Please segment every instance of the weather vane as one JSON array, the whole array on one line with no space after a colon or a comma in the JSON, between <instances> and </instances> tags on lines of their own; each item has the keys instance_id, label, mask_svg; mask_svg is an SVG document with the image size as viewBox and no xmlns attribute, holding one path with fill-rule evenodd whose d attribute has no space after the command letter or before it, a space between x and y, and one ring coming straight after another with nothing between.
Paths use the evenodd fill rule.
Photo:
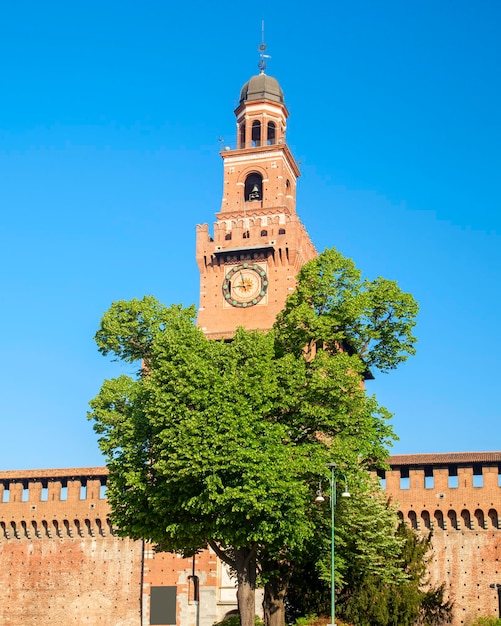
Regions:
<instances>
[{"instance_id":1,"label":"weather vane","mask_svg":"<svg viewBox=\"0 0 501 626\"><path fill-rule=\"evenodd\" d=\"M260 73L264 74L266 67L266 60L272 57L269 55L265 54L266 46L264 39L264 20L262 20L262 39L261 43L258 48L260 55L260 60L258 66Z\"/></svg>"}]
</instances>

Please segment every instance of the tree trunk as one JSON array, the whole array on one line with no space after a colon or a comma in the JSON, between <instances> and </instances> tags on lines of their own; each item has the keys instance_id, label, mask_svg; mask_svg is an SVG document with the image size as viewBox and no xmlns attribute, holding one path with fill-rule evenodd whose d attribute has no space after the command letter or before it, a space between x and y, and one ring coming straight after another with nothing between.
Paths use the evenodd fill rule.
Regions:
<instances>
[{"instance_id":1,"label":"tree trunk","mask_svg":"<svg viewBox=\"0 0 501 626\"><path fill-rule=\"evenodd\" d=\"M284 600L286 593L286 586L282 580L273 580L265 584L264 591L264 599L263 603L265 622L265 626L285 626L285 611Z\"/></svg>"},{"instance_id":2,"label":"tree trunk","mask_svg":"<svg viewBox=\"0 0 501 626\"><path fill-rule=\"evenodd\" d=\"M240 618L241 626L254 626L255 610L256 561L254 549L241 549L235 551L235 567L238 585L237 590L237 599Z\"/></svg>"}]
</instances>

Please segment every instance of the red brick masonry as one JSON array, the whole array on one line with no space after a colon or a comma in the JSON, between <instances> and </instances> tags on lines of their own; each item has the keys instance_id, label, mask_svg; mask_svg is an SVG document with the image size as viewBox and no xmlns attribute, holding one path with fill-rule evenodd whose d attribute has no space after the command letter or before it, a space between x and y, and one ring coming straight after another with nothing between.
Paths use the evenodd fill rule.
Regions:
<instances>
[{"instance_id":1,"label":"red brick masonry","mask_svg":"<svg viewBox=\"0 0 501 626\"><path fill-rule=\"evenodd\" d=\"M105 496L107 468L84 468L14 471L0 471L0 587L4 594L0 606L0 622L3 626L38 625L56 626L63 625L141 626L149 624L149 590L151 586L177 586L177 625L195 626L197 606L193 602L192 573L193 561L169 554L155 554L147 545L114 536L109 520L109 509ZM501 582L500 478L501 452L468 453L397 455L390 458L391 469L381 476L388 495L397 503L401 517L418 531L433 530L434 555L429 567L432 582L445 582L450 596L455 602L455 625L466 624L477 615L497 614L497 592L488 585ZM234 607L234 594L224 586L220 565L214 555L207 551L196 556L195 567L201 588L199 624L208 626Z\"/></svg>"}]
</instances>

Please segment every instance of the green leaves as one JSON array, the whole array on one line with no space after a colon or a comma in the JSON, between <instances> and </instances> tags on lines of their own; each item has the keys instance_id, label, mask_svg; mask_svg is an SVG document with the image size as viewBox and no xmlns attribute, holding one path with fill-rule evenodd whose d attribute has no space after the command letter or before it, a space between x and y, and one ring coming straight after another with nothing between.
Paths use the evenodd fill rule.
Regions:
<instances>
[{"instance_id":1,"label":"green leaves","mask_svg":"<svg viewBox=\"0 0 501 626\"><path fill-rule=\"evenodd\" d=\"M298 546L314 531L305 510L305 501L310 499L310 486L302 477L309 452L295 444L283 445L290 438L289 427L278 419L282 410L290 409L286 396L296 382L303 386L304 377L298 379L290 357L284 357L283 364L277 363L272 336L238 330L232 343L209 342L190 320L190 313L176 308L164 311L154 302L154 329L148 332L142 324L151 316L152 302L146 301L142 312L137 301L113 306L102 327L110 328L109 319L116 325L122 318L123 324L115 343L109 336L105 345L128 361L136 348L123 338L141 335L142 355L148 359L147 373L138 382L126 377L106 382L91 406L100 445L108 460L110 469L110 497L114 520L124 532L156 541L174 551L215 541L238 548L257 543ZM293 372L292 383L283 388L287 372Z\"/></svg>"},{"instance_id":2,"label":"green leaves","mask_svg":"<svg viewBox=\"0 0 501 626\"><path fill-rule=\"evenodd\" d=\"M196 315L195 307L184 309L180 306L165 307L152 296L144 296L142 300L133 299L129 301L116 301L103 316L100 327L95 336L95 340L102 355L114 354L116 359L132 362L144 359L147 360L156 337L163 333L169 325L171 329L177 325L187 321L192 323Z\"/></svg>"},{"instance_id":3,"label":"green leaves","mask_svg":"<svg viewBox=\"0 0 501 626\"><path fill-rule=\"evenodd\" d=\"M412 333L417 306L411 296L400 291L396 283L379 278L371 282L363 279L351 260L332 249L302 267L296 288L269 334L238 329L231 342L209 341L194 324L195 308L165 307L151 297L115 302L105 314L95 337L100 353L128 362L142 361L138 379L123 376L104 383L89 412L110 472L108 493L113 521L123 535L150 540L164 549L188 554L209 544L243 578L244 561L257 561L263 581L279 595L289 579L293 561L300 561L325 529L325 517L313 503L319 479L328 477L327 463L335 460L339 467L353 476L367 476L367 469L383 466L394 435L388 421L390 414L365 392L362 379L370 375L369 366L388 371L415 351ZM350 565L364 563L370 575L377 575L383 558L393 559L400 544L391 532L385 537L393 518L375 497L345 519L345 534L338 537L352 555ZM395 578L400 570L387 569Z\"/></svg>"},{"instance_id":4,"label":"green leaves","mask_svg":"<svg viewBox=\"0 0 501 626\"><path fill-rule=\"evenodd\" d=\"M358 464L361 455L379 463L386 454L384 446L393 437L384 413L364 392L359 381L365 366L357 355L318 350L313 358L305 359L303 352L277 353L277 331L266 334L239 329L231 343L209 341L193 323L193 309L167 308L148 296L141 301L117 302L107 312L95 338L102 353L112 353L126 362L142 358L147 365L138 381L125 376L106 382L91 404L91 416L110 470L109 497L115 522L124 533L158 542L172 550L186 550L214 541L237 548L260 543L270 554L299 549L315 530L311 507L316 481L333 455L342 462Z\"/></svg>"},{"instance_id":5,"label":"green leaves","mask_svg":"<svg viewBox=\"0 0 501 626\"><path fill-rule=\"evenodd\" d=\"M395 367L415 352L414 346L416 339L412 334L418 307L411 295L401 291L396 282L380 278L370 281L362 279L360 271L356 269L352 260L344 257L336 249L328 249L304 266L298 276L296 290L288 298L284 310L278 315L275 327L277 331L277 344L282 351L298 353L307 346L311 352L319 348L325 348L331 353L343 351L359 357L367 367L374 367L384 372Z\"/></svg>"},{"instance_id":6,"label":"green leaves","mask_svg":"<svg viewBox=\"0 0 501 626\"><path fill-rule=\"evenodd\" d=\"M414 624L436 625L450 622L452 603L444 600L444 586L430 587L427 577L427 564L431 547L431 535L420 536L403 523L397 524L396 508L385 500L383 492L367 482L352 500L344 500L339 508L336 545L341 590L337 607L345 619L356 624L371 626L410 626Z\"/></svg>"}]
</instances>

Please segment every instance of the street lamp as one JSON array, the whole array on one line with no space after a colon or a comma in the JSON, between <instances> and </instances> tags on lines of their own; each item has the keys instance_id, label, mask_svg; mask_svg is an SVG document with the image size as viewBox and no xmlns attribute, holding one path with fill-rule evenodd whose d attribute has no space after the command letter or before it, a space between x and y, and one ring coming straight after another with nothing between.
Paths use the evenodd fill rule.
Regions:
<instances>
[{"instance_id":1,"label":"street lamp","mask_svg":"<svg viewBox=\"0 0 501 626\"><path fill-rule=\"evenodd\" d=\"M336 480L335 471L337 467L336 463L328 463L327 466L331 471L330 485L331 491L331 576L331 623L326 626L336 626L335 623L335 545L334 541L335 527L336 486ZM321 503L325 501L322 493L321 486L319 483L319 488L316 495L315 502ZM341 497L347 498L351 497L348 491L346 476L341 472L339 473L344 477L345 487Z\"/></svg>"}]
</instances>

